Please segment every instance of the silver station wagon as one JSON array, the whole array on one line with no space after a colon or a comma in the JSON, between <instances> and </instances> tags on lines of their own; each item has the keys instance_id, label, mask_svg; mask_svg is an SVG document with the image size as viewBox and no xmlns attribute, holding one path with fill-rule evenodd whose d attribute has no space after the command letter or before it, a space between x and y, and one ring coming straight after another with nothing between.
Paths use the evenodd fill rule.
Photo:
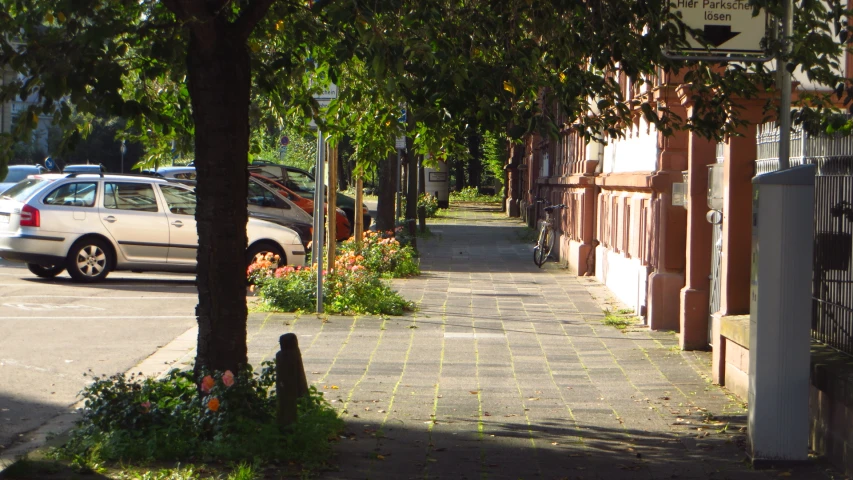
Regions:
<instances>
[{"instance_id":1,"label":"silver station wagon","mask_svg":"<svg viewBox=\"0 0 853 480\"><path fill-rule=\"evenodd\" d=\"M51 278L67 269L70 276L77 281L91 282L101 280L112 270L195 272L198 241L195 217L196 200L194 190L183 185L147 176L80 174L47 174L31 176L0 194L0 258L27 263L29 270L40 277ZM298 234L290 228L250 217L247 225L248 249L244 254L248 265L256 254L269 252L280 255L287 265L304 265L305 250Z\"/></svg>"}]
</instances>

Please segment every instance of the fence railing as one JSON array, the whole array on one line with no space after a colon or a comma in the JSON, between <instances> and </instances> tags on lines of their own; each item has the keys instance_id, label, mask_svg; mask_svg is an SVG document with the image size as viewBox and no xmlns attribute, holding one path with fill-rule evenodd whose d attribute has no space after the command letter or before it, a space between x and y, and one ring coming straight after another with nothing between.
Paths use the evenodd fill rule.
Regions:
<instances>
[{"instance_id":1,"label":"fence railing","mask_svg":"<svg viewBox=\"0 0 853 480\"><path fill-rule=\"evenodd\" d=\"M791 136L791 165L812 164L816 165L814 231L815 236L813 266L812 309L811 325L813 338L846 353L853 355L853 266L850 261L853 248L853 137L837 135L820 135L812 136L799 127L794 127ZM778 170L778 156L779 130L773 122L759 126L757 134L756 176Z\"/></svg>"}]
</instances>

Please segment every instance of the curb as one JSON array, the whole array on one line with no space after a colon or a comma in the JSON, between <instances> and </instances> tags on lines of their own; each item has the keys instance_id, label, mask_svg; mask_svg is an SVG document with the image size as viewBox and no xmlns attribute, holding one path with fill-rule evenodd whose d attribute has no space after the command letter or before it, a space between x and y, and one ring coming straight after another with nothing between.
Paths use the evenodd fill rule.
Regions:
<instances>
[{"instance_id":1,"label":"curb","mask_svg":"<svg viewBox=\"0 0 853 480\"><path fill-rule=\"evenodd\" d=\"M0 452L0 473L26 455L45 446L48 439L64 433L71 429L79 418L79 410L85 406L82 400L68 407L67 412L54 417L35 429L23 434L20 440L14 443L8 448ZM126 375L134 374L155 378L160 378L174 368L180 368L191 363L195 353L198 326L191 328L126 372Z\"/></svg>"}]
</instances>

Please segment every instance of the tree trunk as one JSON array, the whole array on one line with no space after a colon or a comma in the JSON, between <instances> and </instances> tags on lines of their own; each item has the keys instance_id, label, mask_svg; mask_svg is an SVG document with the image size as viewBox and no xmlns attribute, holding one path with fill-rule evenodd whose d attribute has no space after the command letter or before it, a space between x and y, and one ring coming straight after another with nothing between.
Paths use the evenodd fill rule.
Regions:
<instances>
[{"instance_id":1,"label":"tree trunk","mask_svg":"<svg viewBox=\"0 0 853 480\"><path fill-rule=\"evenodd\" d=\"M195 372L231 370L236 372L247 363L247 346L246 263L245 254L247 246L247 154L249 146L249 126L248 122L251 78L249 57L245 41L233 34L223 15L209 21L201 30L191 30L187 61L190 94L195 125L195 164L198 176L196 221L199 240L197 278L199 297L196 313L199 328Z\"/></svg>"},{"instance_id":2,"label":"tree trunk","mask_svg":"<svg viewBox=\"0 0 853 480\"><path fill-rule=\"evenodd\" d=\"M396 150L380 163L378 169L378 199L376 225L379 231L393 230L395 226L395 194L397 182L395 176L397 161L397 157Z\"/></svg>"},{"instance_id":3,"label":"tree trunk","mask_svg":"<svg viewBox=\"0 0 853 480\"><path fill-rule=\"evenodd\" d=\"M454 159L455 177L455 181L456 191L461 191L465 186L465 171L463 162L460 159L456 158Z\"/></svg>"},{"instance_id":4,"label":"tree trunk","mask_svg":"<svg viewBox=\"0 0 853 480\"><path fill-rule=\"evenodd\" d=\"M481 144L479 134L473 133L468 136L468 141L470 157L468 164L468 184L479 189L482 169L482 154L480 146Z\"/></svg>"},{"instance_id":5,"label":"tree trunk","mask_svg":"<svg viewBox=\"0 0 853 480\"><path fill-rule=\"evenodd\" d=\"M407 194L406 198L407 202L405 216L409 234L414 238L416 234L416 226L415 221L417 218L418 182L418 159L419 155L415 153L413 137L409 135L406 140L407 154L406 160L407 170L407 185L406 190ZM408 131L415 131L416 123L414 115L410 110L407 114Z\"/></svg>"}]
</instances>

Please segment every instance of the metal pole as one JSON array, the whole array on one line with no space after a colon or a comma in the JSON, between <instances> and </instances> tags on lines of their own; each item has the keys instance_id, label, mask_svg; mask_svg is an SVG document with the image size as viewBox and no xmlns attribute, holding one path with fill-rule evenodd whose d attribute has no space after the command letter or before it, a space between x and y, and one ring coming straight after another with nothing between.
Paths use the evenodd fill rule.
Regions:
<instances>
[{"instance_id":1,"label":"metal pole","mask_svg":"<svg viewBox=\"0 0 853 480\"><path fill-rule=\"evenodd\" d=\"M778 167L779 171L788 169L790 165L791 109L791 91L792 83L791 74L788 70L787 58L792 51L791 40L793 25L793 0L785 0L782 35L783 45L783 55L785 59L777 58L778 82L778 87L781 92L779 112L780 137Z\"/></svg>"},{"instance_id":2,"label":"metal pole","mask_svg":"<svg viewBox=\"0 0 853 480\"><path fill-rule=\"evenodd\" d=\"M396 180L396 208L395 217L396 223L400 221L401 205L401 177L402 173L401 154L401 149L397 148L397 157Z\"/></svg>"},{"instance_id":3,"label":"metal pole","mask_svg":"<svg viewBox=\"0 0 853 480\"><path fill-rule=\"evenodd\" d=\"M125 140L122 140L120 148L121 158L121 173L124 173L124 158L126 151L126 147Z\"/></svg>"},{"instance_id":4,"label":"metal pole","mask_svg":"<svg viewBox=\"0 0 853 480\"><path fill-rule=\"evenodd\" d=\"M328 235L327 269L330 271L334 268L334 264L336 255L336 241L338 235L336 223L337 219L337 207L336 203L337 181L337 148L328 148L328 182L329 184L327 197L327 201Z\"/></svg>"},{"instance_id":5,"label":"metal pole","mask_svg":"<svg viewBox=\"0 0 853 480\"><path fill-rule=\"evenodd\" d=\"M324 220L324 172L325 140L322 132L318 128L317 153L315 171L314 217L314 227L312 247L312 262L316 267L317 282L316 299L316 311L319 315L324 312L323 303L323 268Z\"/></svg>"}]
</instances>

